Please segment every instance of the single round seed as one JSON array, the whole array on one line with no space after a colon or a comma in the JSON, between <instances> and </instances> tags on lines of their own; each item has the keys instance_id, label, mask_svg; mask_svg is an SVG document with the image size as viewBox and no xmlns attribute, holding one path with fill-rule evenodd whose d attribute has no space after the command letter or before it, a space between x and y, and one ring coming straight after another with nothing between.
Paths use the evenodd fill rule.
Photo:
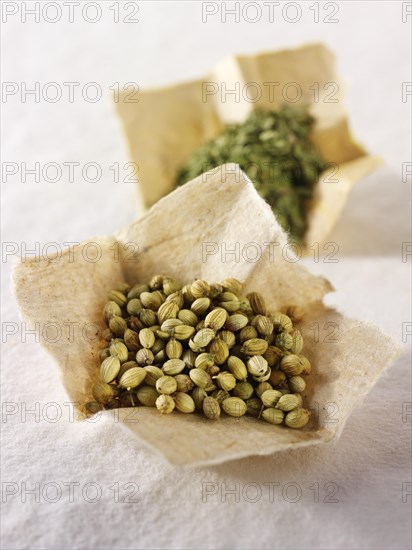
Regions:
<instances>
[{"instance_id":1,"label":"single round seed","mask_svg":"<svg viewBox=\"0 0 412 550\"><path fill-rule=\"evenodd\" d=\"M166 354L167 355L169 359L179 359L181 356L183 352L183 347L181 343L177 340L175 339L170 339L167 343L165 348Z\"/></svg>"},{"instance_id":2,"label":"single round seed","mask_svg":"<svg viewBox=\"0 0 412 550\"><path fill-rule=\"evenodd\" d=\"M263 356L267 361L270 367L276 367L284 355L284 353L281 349L276 347L277 346L269 346L268 348L263 355Z\"/></svg>"},{"instance_id":3,"label":"single round seed","mask_svg":"<svg viewBox=\"0 0 412 550\"><path fill-rule=\"evenodd\" d=\"M126 345L129 350L136 352L141 348L139 337L138 333L135 331L131 329L126 329L124 333L124 340Z\"/></svg>"},{"instance_id":4,"label":"single round seed","mask_svg":"<svg viewBox=\"0 0 412 550\"><path fill-rule=\"evenodd\" d=\"M125 295L121 292L116 290L111 290L108 295L108 299L109 301L113 301L121 307L125 307L128 301Z\"/></svg>"},{"instance_id":5,"label":"single round seed","mask_svg":"<svg viewBox=\"0 0 412 550\"><path fill-rule=\"evenodd\" d=\"M250 397L252 398L246 400L247 409L247 413L253 416L259 416L262 410L263 406L262 402L261 401L258 397Z\"/></svg>"},{"instance_id":6,"label":"single round seed","mask_svg":"<svg viewBox=\"0 0 412 550\"><path fill-rule=\"evenodd\" d=\"M181 290L181 285L175 280L172 278L168 277L164 277L163 280L163 291L166 296L176 293Z\"/></svg>"},{"instance_id":7,"label":"single round seed","mask_svg":"<svg viewBox=\"0 0 412 550\"><path fill-rule=\"evenodd\" d=\"M165 414L170 414L174 409L176 405L174 399L169 395L163 394L158 397L157 398L155 404L160 413Z\"/></svg>"},{"instance_id":8,"label":"single round seed","mask_svg":"<svg viewBox=\"0 0 412 550\"><path fill-rule=\"evenodd\" d=\"M274 329L274 325L271 320L267 317L263 315L256 315L252 322L252 325L256 328L260 335L265 336L270 336L272 333Z\"/></svg>"},{"instance_id":9,"label":"single round seed","mask_svg":"<svg viewBox=\"0 0 412 550\"><path fill-rule=\"evenodd\" d=\"M143 328L139 333L139 339L140 343L143 347L144 348L149 349L154 345L155 341L155 336L153 332L150 328Z\"/></svg>"},{"instance_id":10,"label":"single round seed","mask_svg":"<svg viewBox=\"0 0 412 550\"><path fill-rule=\"evenodd\" d=\"M109 350L112 357L117 357L121 364L122 363L126 362L128 359L128 349L126 345L124 343L120 342L113 342L110 346Z\"/></svg>"},{"instance_id":11,"label":"single round seed","mask_svg":"<svg viewBox=\"0 0 412 550\"><path fill-rule=\"evenodd\" d=\"M157 380L156 383L156 389L159 393L169 395L173 394L177 389L177 383L175 379L173 377L169 376L163 376Z\"/></svg>"},{"instance_id":12,"label":"single round seed","mask_svg":"<svg viewBox=\"0 0 412 550\"><path fill-rule=\"evenodd\" d=\"M191 293L195 298L196 299L208 296L210 291L210 286L208 282L200 279L198 279L192 283L190 287Z\"/></svg>"},{"instance_id":13,"label":"single round seed","mask_svg":"<svg viewBox=\"0 0 412 550\"><path fill-rule=\"evenodd\" d=\"M209 328L203 328L203 329L199 331L195 334L193 338L193 342L196 346L200 348L204 348L212 341L215 336L215 332L213 329Z\"/></svg>"},{"instance_id":14,"label":"single round seed","mask_svg":"<svg viewBox=\"0 0 412 550\"><path fill-rule=\"evenodd\" d=\"M139 367L135 367L126 371L122 376L119 381L119 386L129 390L130 388L134 388L141 384L145 378L147 372L143 368Z\"/></svg>"},{"instance_id":15,"label":"single round seed","mask_svg":"<svg viewBox=\"0 0 412 550\"><path fill-rule=\"evenodd\" d=\"M280 387L286 383L286 376L282 371L278 370L272 370L269 380L272 386L276 387Z\"/></svg>"},{"instance_id":16,"label":"single round seed","mask_svg":"<svg viewBox=\"0 0 412 550\"><path fill-rule=\"evenodd\" d=\"M198 368L194 368L189 371L189 376L193 383L198 387L205 389L210 386L212 385L212 380L209 374L204 370Z\"/></svg>"},{"instance_id":17,"label":"single round seed","mask_svg":"<svg viewBox=\"0 0 412 550\"><path fill-rule=\"evenodd\" d=\"M157 315L154 310L153 312L151 309L142 309L139 315L140 320L146 328L154 325L157 323Z\"/></svg>"},{"instance_id":18,"label":"single round seed","mask_svg":"<svg viewBox=\"0 0 412 550\"><path fill-rule=\"evenodd\" d=\"M108 383L112 382L118 374L120 369L120 362L118 358L113 356L104 360L100 368L100 376L103 382Z\"/></svg>"},{"instance_id":19,"label":"single round seed","mask_svg":"<svg viewBox=\"0 0 412 550\"><path fill-rule=\"evenodd\" d=\"M142 405L150 407L156 407L156 401L159 395L155 388L151 386L143 386L138 389L136 393L138 400ZM145 381L146 383L146 378Z\"/></svg>"},{"instance_id":20,"label":"single round seed","mask_svg":"<svg viewBox=\"0 0 412 550\"><path fill-rule=\"evenodd\" d=\"M204 398L202 405L203 412L207 418L214 420L218 419L220 416L220 406L217 400L210 396L208 396Z\"/></svg>"},{"instance_id":21,"label":"single round seed","mask_svg":"<svg viewBox=\"0 0 412 550\"><path fill-rule=\"evenodd\" d=\"M229 316L225 323L225 329L233 332L237 332L244 328L244 327L248 325L249 322L248 317L242 314L234 314L230 316Z\"/></svg>"},{"instance_id":22,"label":"single round seed","mask_svg":"<svg viewBox=\"0 0 412 550\"><path fill-rule=\"evenodd\" d=\"M236 385L233 389L233 395L242 399L246 401L247 399L251 398L254 392L254 389L252 385L248 382L240 382L236 384Z\"/></svg>"},{"instance_id":23,"label":"single round seed","mask_svg":"<svg viewBox=\"0 0 412 550\"><path fill-rule=\"evenodd\" d=\"M174 337L179 340L183 341L185 340L189 340L194 333L195 332L195 328L191 326L181 325L177 326L176 326L173 332Z\"/></svg>"},{"instance_id":24,"label":"single round seed","mask_svg":"<svg viewBox=\"0 0 412 550\"><path fill-rule=\"evenodd\" d=\"M157 311L162 304L164 299L159 291L155 291L153 292L143 292L140 296L140 300L144 308L149 309L153 311Z\"/></svg>"},{"instance_id":25,"label":"single round seed","mask_svg":"<svg viewBox=\"0 0 412 550\"><path fill-rule=\"evenodd\" d=\"M112 317L117 316L121 316L122 314L121 307L114 301L110 301L105 304L103 311L103 315L107 323L109 322Z\"/></svg>"},{"instance_id":26,"label":"single round seed","mask_svg":"<svg viewBox=\"0 0 412 550\"><path fill-rule=\"evenodd\" d=\"M246 380L247 376L247 368L244 362L239 358L235 356L229 356L227 362L228 368L231 373L236 379L241 381Z\"/></svg>"},{"instance_id":27,"label":"single round seed","mask_svg":"<svg viewBox=\"0 0 412 550\"><path fill-rule=\"evenodd\" d=\"M222 340L216 337L211 343L209 348L209 352L213 355L214 359L216 365L223 365L229 356L229 348L227 344Z\"/></svg>"},{"instance_id":28,"label":"single round seed","mask_svg":"<svg viewBox=\"0 0 412 550\"><path fill-rule=\"evenodd\" d=\"M142 304L140 300L136 298L130 300L127 304L127 312L131 315L137 315L143 308Z\"/></svg>"},{"instance_id":29,"label":"single round seed","mask_svg":"<svg viewBox=\"0 0 412 550\"><path fill-rule=\"evenodd\" d=\"M247 295L250 305L254 314L256 315L260 314L262 315L266 315L266 307L265 302L263 298L260 294L256 292L252 292Z\"/></svg>"},{"instance_id":30,"label":"single round seed","mask_svg":"<svg viewBox=\"0 0 412 550\"><path fill-rule=\"evenodd\" d=\"M186 392L190 391L194 388L194 384L190 378L187 374L179 374L174 376L175 381L176 379L177 387L177 391L180 392Z\"/></svg>"},{"instance_id":31,"label":"single round seed","mask_svg":"<svg viewBox=\"0 0 412 550\"><path fill-rule=\"evenodd\" d=\"M243 285L238 279L232 278L227 278L222 281L221 285L224 290L224 291L233 293L236 295L240 295L242 291L243 287Z\"/></svg>"},{"instance_id":32,"label":"single round seed","mask_svg":"<svg viewBox=\"0 0 412 550\"><path fill-rule=\"evenodd\" d=\"M273 408L268 408L263 411L261 415L264 420L272 424L280 424L282 423L284 418L284 414L281 410Z\"/></svg>"},{"instance_id":33,"label":"single round seed","mask_svg":"<svg viewBox=\"0 0 412 550\"><path fill-rule=\"evenodd\" d=\"M239 337L239 341L242 343L247 340L253 339L258 337L258 333L255 327L248 325L243 328L240 332Z\"/></svg>"},{"instance_id":34,"label":"single round seed","mask_svg":"<svg viewBox=\"0 0 412 550\"><path fill-rule=\"evenodd\" d=\"M291 394L287 394L281 396L276 405L276 409L277 408L283 411L290 411L296 408L300 405L300 401L297 395Z\"/></svg>"},{"instance_id":35,"label":"single round seed","mask_svg":"<svg viewBox=\"0 0 412 550\"><path fill-rule=\"evenodd\" d=\"M136 361L139 365L144 366L150 365L152 364L154 360L154 356L151 350L149 349L144 348L139 350L136 354Z\"/></svg>"},{"instance_id":36,"label":"single round seed","mask_svg":"<svg viewBox=\"0 0 412 550\"><path fill-rule=\"evenodd\" d=\"M149 288L153 291L161 289L163 286L164 276L162 275L157 274L152 277L149 282Z\"/></svg>"},{"instance_id":37,"label":"single round seed","mask_svg":"<svg viewBox=\"0 0 412 550\"><path fill-rule=\"evenodd\" d=\"M127 324L126 322L122 317L118 316L114 316L110 319L109 323L109 327L112 332L113 333L117 336L121 336L122 337L127 328Z\"/></svg>"},{"instance_id":38,"label":"single round seed","mask_svg":"<svg viewBox=\"0 0 412 550\"><path fill-rule=\"evenodd\" d=\"M159 308L157 312L157 313L160 325L161 324L165 321L169 319L172 319L177 317L179 310L179 309L178 305L171 301L167 301L169 302L164 302Z\"/></svg>"},{"instance_id":39,"label":"single round seed","mask_svg":"<svg viewBox=\"0 0 412 550\"><path fill-rule=\"evenodd\" d=\"M205 297L201 297L203 298L197 298L191 305L191 309L197 316L202 315L209 309L210 305L210 299Z\"/></svg>"},{"instance_id":40,"label":"single round seed","mask_svg":"<svg viewBox=\"0 0 412 550\"><path fill-rule=\"evenodd\" d=\"M247 410L247 406L245 402L241 399L237 397L229 397L222 402L222 407L225 413L231 416L236 417L240 417L245 414Z\"/></svg>"},{"instance_id":41,"label":"single round seed","mask_svg":"<svg viewBox=\"0 0 412 550\"><path fill-rule=\"evenodd\" d=\"M292 330L293 326L291 319L286 315L280 312L277 312L270 316L270 320L273 322L275 329L282 331L288 332Z\"/></svg>"},{"instance_id":42,"label":"single round seed","mask_svg":"<svg viewBox=\"0 0 412 550\"><path fill-rule=\"evenodd\" d=\"M112 399L118 396L120 392L118 387L111 384L110 385L103 382L99 382L93 386L92 391L93 396L96 401L103 404L107 403Z\"/></svg>"},{"instance_id":43,"label":"single round seed","mask_svg":"<svg viewBox=\"0 0 412 550\"><path fill-rule=\"evenodd\" d=\"M216 381L219 387L223 390L227 391L231 391L236 385L236 378L230 373L226 371L219 373L215 378Z\"/></svg>"},{"instance_id":44,"label":"single round seed","mask_svg":"<svg viewBox=\"0 0 412 550\"><path fill-rule=\"evenodd\" d=\"M241 351L245 354L251 356L255 356L253 355L259 356L263 355L266 351L268 347L268 342L265 340L257 338L252 338L252 339L245 341L242 346Z\"/></svg>"},{"instance_id":45,"label":"single round seed","mask_svg":"<svg viewBox=\"0 0 412 550\"><path fill-rule=\"evenodd\" d=\"M168 375L173 376L182 372L186 366L183 360L177 359L170 359L163 364L162 370L164 375Z\"/></svg>"},{"instance_id":46,"label":"single round seed","mask_svg":"<svg viewBox=\"0 0 412 550\"><path fill-rule=\"evenodd\" d=\"M304 391L306 387L306 383L304 379L302 377L298 376L293 376L289 378L288 383L290 390L294 393L300 393Z\"/></svg>"},{"instance_id":47,"label":"single round seed","mask_svg":"<svg viewBox=\"0 0 412 550\"><path fill-rule=\"evenodd\" d=\"M221 329L225 323L227 318L227 313L225 309L221 308L216 308L207 314L205 321L205 327L213 329L215 332Z\"/></svg>"},{"instance_id":48,"label":"single round seed","mask_svg":"<svg viewBox=\"0 0 412 550\"><path fill-rule=\"evenodd\" d=\"M308 410L301 408L297 408L287 413L285 420L285 423L288 427L298 429L304 427L308 422L310 418L310 413Z\"/></svg>"},{"instance_id":49,"label":"single round seed","mask_svg":"<svg viewBox=\"0 0 412 550\"><path fill-rule=\"evenodd\" d=\"M181 392L176 392L173 396L174 400L176 409L180 412L185 413L191 413L195 411L195 402L189 394Z\"/></svg>"},{"instance_id":50,"label":"single round seed","mask_svg":"<svg viewBox=\"0 0 412 550\"><path fill-rule=\"evenodd\" d=\"M252 356L247 362L247 369L249 373L253 376L261 376L265 374L267 372L268 366L267 362L263 357L259 356Z\"/></svg>"},{"instance_id":51,"label":"single round seed","mask_svg":"<svg viewBox=\"0 0 412 550\"><path fill-rule=\"evenodd\" d=\"M303 371L304 365L299 356L292 354L288 355L285 355L282 359L280 363L280 368L285 374L290 376L299 375Z\"/></svg>"}]
</instances>

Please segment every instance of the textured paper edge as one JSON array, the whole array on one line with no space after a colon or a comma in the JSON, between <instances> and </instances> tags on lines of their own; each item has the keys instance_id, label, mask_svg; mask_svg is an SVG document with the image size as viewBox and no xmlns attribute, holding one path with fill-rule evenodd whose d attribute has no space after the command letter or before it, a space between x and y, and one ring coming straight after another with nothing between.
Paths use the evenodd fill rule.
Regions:
<instances>
[{"instance_id":1,"label":"textured paper edge","mask_svg":"<svg viewBox=\"0 0 412 550\"><path fill-rule=\"evenodd\" d=\"M349 344L344 342L337 348L319 347L308 340L305 353L313 361L323 357L323 365L315 363L315 369L308 381L315 389L313 396L321 402L347 390L346 380L341 375L343 367L355 375L354 398L349 395L343 401L343 422L337 429L321 427L300 431L278 430L264 422L251 431L246 424L240 428L241 433L247 433L248 441L238 441L234 430L224 432L225 440L214 441L216 450L211 454L210 444L180 460L183 450L170 448L168 422L173 419L173 430L187 429L187 419L160 417L155 411L156 421L161 423L160 433L168 434L158 447L170 463L184 462L188 464L209 464L257 454L273 454L279 451L304 445L308 442L329 440L341 431L355 404L363 398L372 385L368 377L363 380L363 388L357 383L362 380L361 364L369 376L373 371L372 384L376 381L380 373L393 359L395 353L393 340L374 327L347 318L318 301L311 309L307 322L337 318L352 331ZM126 264L116 264L107 258L97 267L81 260L71 265L50 263L36 259L18 265L14 273L17 297L21 312L27 319L48 321L58 314L64 319L71 313L71 322L78 314L80 319L100 321L102 304L106 301L102 289L108 291L121 275L127 273ZM246 176L238 183L234 172L226 188L222 188L220 178L215 175L208 184L210 195L207 199L212 209L233 223L227 227L224 220L215 219L217 235L231 236L249 242L251 238L272 239L279 237L282 242L286 242L286 237L269 208ZM284 303L290 303L290 295L306 304L309 297L320 300L331 287L325 278L313 276L307 268L280 261L281 252L271 264L269 252L265 248L263 257L252 268L248 265L222 264L217 257L208 265L202 265L197 259L196 270L200 266L206 275L219 272L227 277L240 270L243 274L241 278L258 289L270 281L267 291L270 303L280 307ZM146 232L146 238L156 240L154 253L149 246L145 255L141 256L139 268L147 275L156 269L164 255L173 259L174 275L181 275L181 267L176 258L178 251L187 265L187 250L169 250L167 242L157 241L162 235L168 235L169 223L184 232L186 228L185 212L175 213L173 206L181 205L183 196L186 205L205 207L205 186L200 177L164 198L144 217L116 234L126 243L130 237ZM99 361L96 352L89 358L90 344L77 343L71 350L70 367L66 364L66 342L51 350L66 378L63 382L71 400L76 400L79 385L90 390L93 380L90 369L97 375ZM199 434L199 442L216 433L223 435L218 423L199 432L197 428L203 421L197 417L190 420L193 434ZM155 435L152 424L142 426L139 437L147 446ZM345 355L351 359L354 344L369 355L360 357L355 364L352 360L341 362ZM373 342L385 346L384 360L381 350L366 348ZM188 239L190 254L194 254L191 238L198 238L190 228ZM94 294L90 294L83 280L89 280L92 274ZM115 242L113 236L100 239L108 245ZM235 217L252 225L243 226L233 222ZM215 228L214 224L197 229L200 233L206 229ZM226 447L227 438L232 440L233 449ZM90 399L89 394L82 392L84 401ZM197 228L197 217L189 221ZM43 345L50 351L51 345L42 341ZM82 364L86 353L87 364ZM153 227L160 235L153 234ZM153 253L157 260L153 264ZM278 286L284 279L286 284ZM175 460L176 451L180 458ZM268 435L274 439L268 442ZM79 310L79 300L83 307Z\"/></svg>"}]
</instances>

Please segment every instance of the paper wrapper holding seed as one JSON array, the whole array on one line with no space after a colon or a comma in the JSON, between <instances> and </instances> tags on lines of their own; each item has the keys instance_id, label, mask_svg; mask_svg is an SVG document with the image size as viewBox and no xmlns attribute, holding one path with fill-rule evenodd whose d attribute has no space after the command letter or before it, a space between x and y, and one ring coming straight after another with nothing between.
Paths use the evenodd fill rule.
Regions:
<instances>
[{"instance_id":1,"label":"paper wrapper holding seed","mask_svg":"<svg viewBox=\"0 0 412 550\"><path fill-rule=\"evenodd\" d=\"M71 338L61 338L54 342L45 340L42 329L42 344L54 358L61 371L62 380L71 401L76 403L79 419L83 414L82 404L92 400L91 389L99 377L99 352L106 343L96 336L103 329L102 312L108 292L120 281L134 282L147 281L156 273L168 274L186 284L198 277L217 282L231 276L245 282L246 291L254 290L265 294L268 308L275 311L292 304L304 307L307 312L300 325L305 343L304 352L313 365L304 394L305 406L314 410L309 424L301 431L271 425L251 417L234 418L224 417L217 421L208 421L200 415L175 413L163 415L153 408L122 409L116 412L129 431L172 463L181 465L210 464L251 455L264 455L283 450L328 442L340 434L350 413L371 388L383 370L400 353L397 344L374 326L347 318L322 303L323 296L334 289L326 279L314 276L302 266L285 260L282 254L288 240L269 207L258 194L250 180L233 164L226 169L232 173L223 185L216 171L199 177L162 199L142 218L109 237L96 237L72 248L54 261L36 258L17 265L14 272L15 292L22 316L32 324L41 327L53 323L74 329ZM336 343L314 340L313 325L333 328ZM239 254L224 252L235 250L237 245ZM106 410L105 415L115 414Z\"/></svg>"},{"instance_id":2,"label":"paper wrapper holding seed","mask_svg":"<svg viewBox=\"0 0 412 550\"><path fill-rule=\"evenodd\" d=\"M305 236L306 246L324 242L340 215L353 185L383 162L379 157L369 155L352 137L348 125L347 115L343 107L343 84L335 72L333 55L323 44L313 44L299 48L265 53L253 56L234 56L222 62L208 75L198 80L155 90L139 91L138 103L130 103L130 92L123 93L118 100L117 107L127 139L130 157L138 166L138 190L145 206L149 207L174 188L177 170L184 164L191 152L219 134L227 123L243 122L254 108L276 110L291 96L294 105L308 104L316 121L313 138L327 162L338 166L322 174L315 188L313 199L308 214L308 229ZM239 97L228 92L237 88Z\"/></svg>"}]
</instances>

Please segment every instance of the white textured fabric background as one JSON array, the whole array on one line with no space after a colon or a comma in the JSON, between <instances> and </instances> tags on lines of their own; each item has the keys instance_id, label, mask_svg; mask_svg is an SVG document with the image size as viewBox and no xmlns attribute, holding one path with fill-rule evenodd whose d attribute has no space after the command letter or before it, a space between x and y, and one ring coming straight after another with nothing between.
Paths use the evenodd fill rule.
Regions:
<instances>
[{"instance_id":1,"label":"white textured fabric background","mask_svg":"<svg viewBox=\"0 0 412 550\"><path fill-rule=\"evenodd\" d=\"M411 162L410 122L411 100L402 102L402 82L410 82L410 23L402 23L403 2L338 2L337 24L321 22L331 8L319 2L321 23L314 23L313 2L301 2L302 18L294 24L281 19L281 7L275 7L275 21L270 24L266 10L258 23L221 21L222 4L212 3L220 12L202 24L202 2L100 2L102 17L96 24L87 23L77 10L71 24L65 7L60 22L21 20L24 8L33 8L33 2L2 2L2 80L19 92L3 97L2 110L2 333L2 546L7 549L206 548L255 548L402 549L411 547L411 411L410 330L410 255L402 260L402 243L410 242L411 179L402 182L402 163ZM128 432L108 418L97 423L73 424L53 362L23 329L9 285L14 254L53 242L79 241L96 234L109 234L134 219L137 210L133 183L114 182L112 165L128 161L125 144L109 93L115 83L137 82L141 87L167 84L200 76L224 56L292 46L322 39L337 54L338 68L348 84L346 103L355 134L369 149L383 156L387 166L358 183L330 240L339 244L338 262L304 260L311 270L329 277L337 290L327 300L352 316L375 322L405 345L405 355L389 368L349 421L340 440L324 447L261 458L249 458L212 468L181 472L167 465L128 436ZM97 183L86 182L78 171L72 184L65 173L57 183L20 177L24 162L29 168L36 163L99 162L103 175ZM24 81L29 89L36 83L58 82L64 97L54 104L20 96ZM83 101L80 91L87 82L97 82L103 91L102 99L94 104ZM121 20L139 4L138 23L113 23L117 8ZM70 104L64 82L78 82L74 102ZM15 167L19 173L6 177L5 171ZM55 17L52 5L45 17Z\"/></svg>"}]
</instances>

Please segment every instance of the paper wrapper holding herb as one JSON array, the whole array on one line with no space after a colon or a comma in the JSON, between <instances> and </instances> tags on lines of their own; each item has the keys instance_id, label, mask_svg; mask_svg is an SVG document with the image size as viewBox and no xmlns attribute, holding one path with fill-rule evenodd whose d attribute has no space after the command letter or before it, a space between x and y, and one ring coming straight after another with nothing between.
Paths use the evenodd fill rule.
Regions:
<instances>
[{"instance_id":1,"label":"paper wrapper holding herb","mask_svg":"<svg viewBox=\"0 0 412 550\"><path fill-rule=\"evenodd\" d=\"M292 304L303 307L306 313L300 324L305 344L303 352L311 360L312 368L303 397L305 406L314 411L308 425L300 431L272 425L248 416L240 418L222 417L214 422L196 414L183 414L176 412L163 416L155 409L143 407L102 412L106 415L119 414L131 437L136 436L172 463L185 465L217 463L250 455L264 455L294 448L327 442L338 436L351 412L372 387L383 370L398 353L397 345L376 327L344 317L338 312L322 305L323 296L334 289L326 279L314 276L300 265L285 261L281 253L288 241L268 206L258 194L249 179L239 170L228 177L224 186L216 173L208 173L205 181L200 177L176 190L160 201L142 218L112 236L94 238L70 249L54 261L38 258L18 264L14 273L15 291L22 317L41 328L51 323L74 327L74 338L59 339L54 343L42 335L42 344L54 358L61 370L62 380L71 401L77 403L78 417L84 417L82 405L92 399L91 390L99 375L99 352L107 343L95 336L103 329L102 312L108 293L119 281L133 282L146 281L156 273L168 274L186 284L199 277L214 282L233 276L244 282L246 292L253 290L263 293L269 310L280 310ZM260 258L254 263L229 253L223 260L221 254L224 244L230 251L236 242L245 251L251 242L261 250ZM315 342L312 326L332 326L337 332L337 343ZM138 248L137 259L130 253Z\"/></svg>"},{"instance_id":2,"label":"paper wrapper holding herb","mask_svg":"<svg viewBox=\"0 0 412 550\"><path fill-rule=\"evenodd\" d=\"M125 92L116 105L127 137L130 156L138 166L138 187L145 206L150 206L175 188L176 174L194 151L221 133L226 124L243 122L253 110L260 109L277 111L291 95L288 105L295 106L309 104L315 123L312 139L326 162L334 166L323 173L316 184L307 214L307 229L304 240L307 245L324 242L341 213L353 185L382 162L378 157L368 155L363 148L354 141L349 131L347 116L343 106L343 86L334 69L334 57L326 47L319 43L299 48L265 53L253 56L236 56L221 62L210 74L199 80L154 90L139 91L139 103L130 103ZM257 89L262 93L258 100L253 100ZM237 89L239 97L228 91ZM230 158L222 162L236 161ZM297 102L293 94L297 94Z\"/></svg>"}]
</instances>

